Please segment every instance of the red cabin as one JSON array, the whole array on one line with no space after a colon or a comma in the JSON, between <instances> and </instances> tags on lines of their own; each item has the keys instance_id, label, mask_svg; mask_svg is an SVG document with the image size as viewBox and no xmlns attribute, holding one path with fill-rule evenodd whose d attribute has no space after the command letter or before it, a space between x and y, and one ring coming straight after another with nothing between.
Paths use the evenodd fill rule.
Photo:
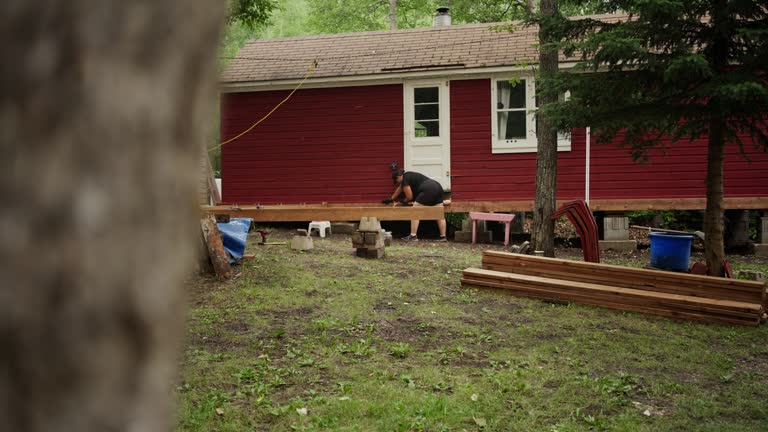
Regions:
<instances>
[{"instance_id":1,"label":"red cabin","mask_svg":"<svg viewBox=\"0 0 768 432\"><path fill-rule=\"evenodd\" d=\"M250 41L222 74L221 137L224 141L236 136L267 115L301 83L300 89L255 128L222 148L222 199L225 204L375 203L391 194L390 164L395 161L407 170L417 171L439 180L451 194L453 211L486 210L530 210L535 188L535 81L532 67L537 63L536 28L522 28L511 32L491 30L491 23ZM707 140L675 143L651 152L648 164L633 162L627 150L614 145L594 145L585 129L559 137L558 200L587 199L593 210L704 209ZM746 159L735 145L728 148L724 174L725 208L768 208L768 154L746 147ZM561 69L574 64L562 57Z\"/></svg>"}]
</instances>

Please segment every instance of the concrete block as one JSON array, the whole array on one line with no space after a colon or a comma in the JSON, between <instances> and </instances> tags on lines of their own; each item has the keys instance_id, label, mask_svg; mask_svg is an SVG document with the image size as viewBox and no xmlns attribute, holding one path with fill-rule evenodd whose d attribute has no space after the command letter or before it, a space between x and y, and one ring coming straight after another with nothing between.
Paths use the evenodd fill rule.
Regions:
<instances>
[{"instance_id":1,"label":"concrete block","mask_svg":"<svg viewBox=\"0 0 768 432\"><path fill-rule=\"evenodd\" d=\"M763 272L750 270L746 270L742 271L735 271L735 277L739 279L743 279L762 282L765 282L765 275Z\"/></svg>"},{"instance_id":2,"label":"concrete block","mask_svg":"<svg viewBox=\"0 0 768 432\"><path fill-rule=\"evenodd\" d=\"M356 256L363 258L370 259L377 259L381 258L385 256L385 247L379 248L371 248L373 249L365 248L356 248Z\"/></svg>"},{"instance_id":3,"label":"concrete block","mask_svg":"<svg viewBox=\"0 0 768 432\"><path fill-rule=\"evenodd\" d=\"M462 226L461 231L471 231L472 227L472 223L470 219L467 216L467 218L462 220Z\"/></svg>"},{"instance_id":4,"label":"concrete block","mask_svg":"<svg viewBox=\"0 0 768 432\"><path fill-rule=\"evenodd\" d=\"M766 244L768 244L768 217L761 217L761 222L760 239L761 243Z\"/></svg>"},{"instance_id":5,"label":"concrete block","mask_svg":"<svg viewBox=\"0 0 768 432\"><path fill-rule=\"evenodd\" d=\"M377 238L380 231L375 233L373 232L365 232L363 233L364 237L364 243L368 245L372 245L376 243Z\"/></svg>"},{"instance_id":6,"label":"concrete block","mask_svg":"<svg viewBox=\"0 0 768 432\"><path fill-rule=\"evenodd\" d=\"M462 231L470 231L471 233L472 227L472 222L468 217L462 221ZM487 231L487 228L486 221L482 220L478 220L477 223L477 230L480 231Z\"/></svg>"},{"instance_id":7,"label":"concrete block","mask_svg":"<svg viewBox=\"0 0 768 432\"><path fill-rule=\"evenodd\" d=\"M520 233L524 232L525 212L515 212L515 217L512 221L510 227L511 233Z\"/></svg>"},{"instance_id":8,"label":"concrete block","mask_svg":"<svg viewBox=\"0 0 768 432\"><path fill-rule=\"evenodd\" d=\"M763 243L761 244L755 244L754 247L754 254L758 256L768 256L768 243Z\"/></svg>"},{"instance_id":9,"label":"concrete block","mask_svg":"<svg viewBox=\"0 0 768 432\"><path fill-rule=\"evenodd\" d=\"M730 220L728 220L728 227L726 231L728 235L725 242L727 247L739 246L746 245L749 241L749 237L748 233L749 229L749 212L745 210L739 210L730 212Z\"/></svg>"},{"instance_id":10,"label":"concrete block","mask_svg":"<svg viewBox=\"0 0 768 432\"><path fill-rule=\"evenodd\" d=\"M364 232L380 232L381 228L380 224L376 217L362 217L358 229L358 230Z\"/></svg>"},{"instance_id":11,"label":"concrete block","mask_svg":"<svg viewBox=\"0 0 768 432\"><path fill-rule=\"evenodd\" d=\"M604 217L604 240L608 241L619 240L629 240L629 226L628 217L621 215L608 215Z\"/></svg>"},{"instance_id":12,"label":"concrete block","mask_svg":"<svg viewBox=\"0 0 768 432\"><path fill-rule=\"evenodd\" d=\"M309 250L313 249L313 241L311 237L305 236L293 236L291 243L291 248L295 250Z\"/></svg>"},{"instance_id":13,"label":"concrete block","mask_svg":"<svg viewBox=\"0 0 768 432\"><path fill-rule=\"evenodd\" d=\"M522 254L527 254L530 248L530 242L528 241L524 241L520 246L519 253Z\"/></svg>"},{"instance_id":14,"label":"concrete block","mask_svg":"<svg viewBox=\"0 0 768 432\"><path fill-rule=\"evenodd\" d=\"M336 234L351 234L357 230L357 224L345 222L331 222L331 231Z\"/></svg>"},{"instance_id":15,"label":"concrete block","mask_svg":"<svg viewBox=\"0 0 768 432\"><path fill-rule=\"evenodd\" d=\"M364 232L364 241L365 247L370 248L382 248L386 245L384 243L385 235L381 232L374 233L370 232Z\"/></svg>"},{"instance_id":16,"label":"concrete block","mask_svg":"<svg viewBox=\"0 0 768 432\"><path fill-rule=\"evenodd\" d=\"M364 233L357 231L356 231L352 233L351 238L353 244L364 244L365 242L365 237Z\"/></svg>"},{"instance_id":17,"label":"concrete block","mask_svg":"<svg viewBox=\"0 0 768 432\"><path fill-rule=\"evenodd\" d=\"M454 235L454 241L456 242L471 243L472 239L472 231L457 231ZM490 231L478 231L476 237L477 243L492 243L493 239L492 232Z\"/></svg>"},{"instance_id":18,"label":"concrete block","mask_svg":"<svg viewBox=\"0 0 768 432\"><path fill-rule=\"evenodd\" d=\"M637 249L637 240L600 240L599 243L599 249L602 251L608 250L625 251L632 251Z\"/></svg>"}]
</instances>

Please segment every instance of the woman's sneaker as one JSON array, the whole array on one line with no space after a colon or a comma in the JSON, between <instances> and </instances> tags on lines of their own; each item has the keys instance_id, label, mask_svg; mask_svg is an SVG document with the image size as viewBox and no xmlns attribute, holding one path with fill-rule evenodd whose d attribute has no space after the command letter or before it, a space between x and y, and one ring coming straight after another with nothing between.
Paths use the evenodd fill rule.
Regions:
<instances>
[{"instance_id":1,"label":"woman's sneaker","mask_svg":"<svg viewBox=\"0 0 768 432\"><path fill-rule=\"evenodd\" d=\"M446 236L440 236L438 240L435 241L439 242L447 242L448 240Z\"/></svg>"},{"instance_id":2,"label":"woman's sneaker","mask_svg":"<svg viewBox=\"0 0 768 432\"><path fill-rule=\"evenodd\" d=\"M406 237L403 238L403 240L408 241L419 241L418 237L415 235L411 234Z\"/></svg>"}]
</instances>

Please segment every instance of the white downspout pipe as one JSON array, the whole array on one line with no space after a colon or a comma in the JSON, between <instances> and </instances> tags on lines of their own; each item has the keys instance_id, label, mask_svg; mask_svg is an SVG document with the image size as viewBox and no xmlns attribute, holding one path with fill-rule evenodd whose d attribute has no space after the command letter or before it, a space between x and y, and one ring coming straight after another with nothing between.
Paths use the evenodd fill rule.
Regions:
<instances>
[{"instance_id":1,"label":"white downspout pipe","mask_svg":"<svg viewBox=\"0 0 768 432\"><path fill-rule=\"evenodd\" d=\"M587 126L586 131L586 146L585 177L585 201L589 206L590 196L590 162L591 128Z\"/></svg>"}]
</instances>

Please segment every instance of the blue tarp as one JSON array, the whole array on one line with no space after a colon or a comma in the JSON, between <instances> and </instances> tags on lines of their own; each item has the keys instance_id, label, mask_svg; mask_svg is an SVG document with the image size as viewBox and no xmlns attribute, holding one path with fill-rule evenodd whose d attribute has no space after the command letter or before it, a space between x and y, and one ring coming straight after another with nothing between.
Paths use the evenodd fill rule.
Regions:
<instances>
[{"instance_id":1,"label":"blue tarp","mask_svg":"<svg viewBox=\"0 0 768 432\"><path fill-rule=\"evenodd\" d=\"M230 256L230 263L239 261L242 257L244 253L248 234L252 219L248 218L231 218L229 223L217 223L218 228L222 236L224 248Z\"/></svg>"}]
</instances>

